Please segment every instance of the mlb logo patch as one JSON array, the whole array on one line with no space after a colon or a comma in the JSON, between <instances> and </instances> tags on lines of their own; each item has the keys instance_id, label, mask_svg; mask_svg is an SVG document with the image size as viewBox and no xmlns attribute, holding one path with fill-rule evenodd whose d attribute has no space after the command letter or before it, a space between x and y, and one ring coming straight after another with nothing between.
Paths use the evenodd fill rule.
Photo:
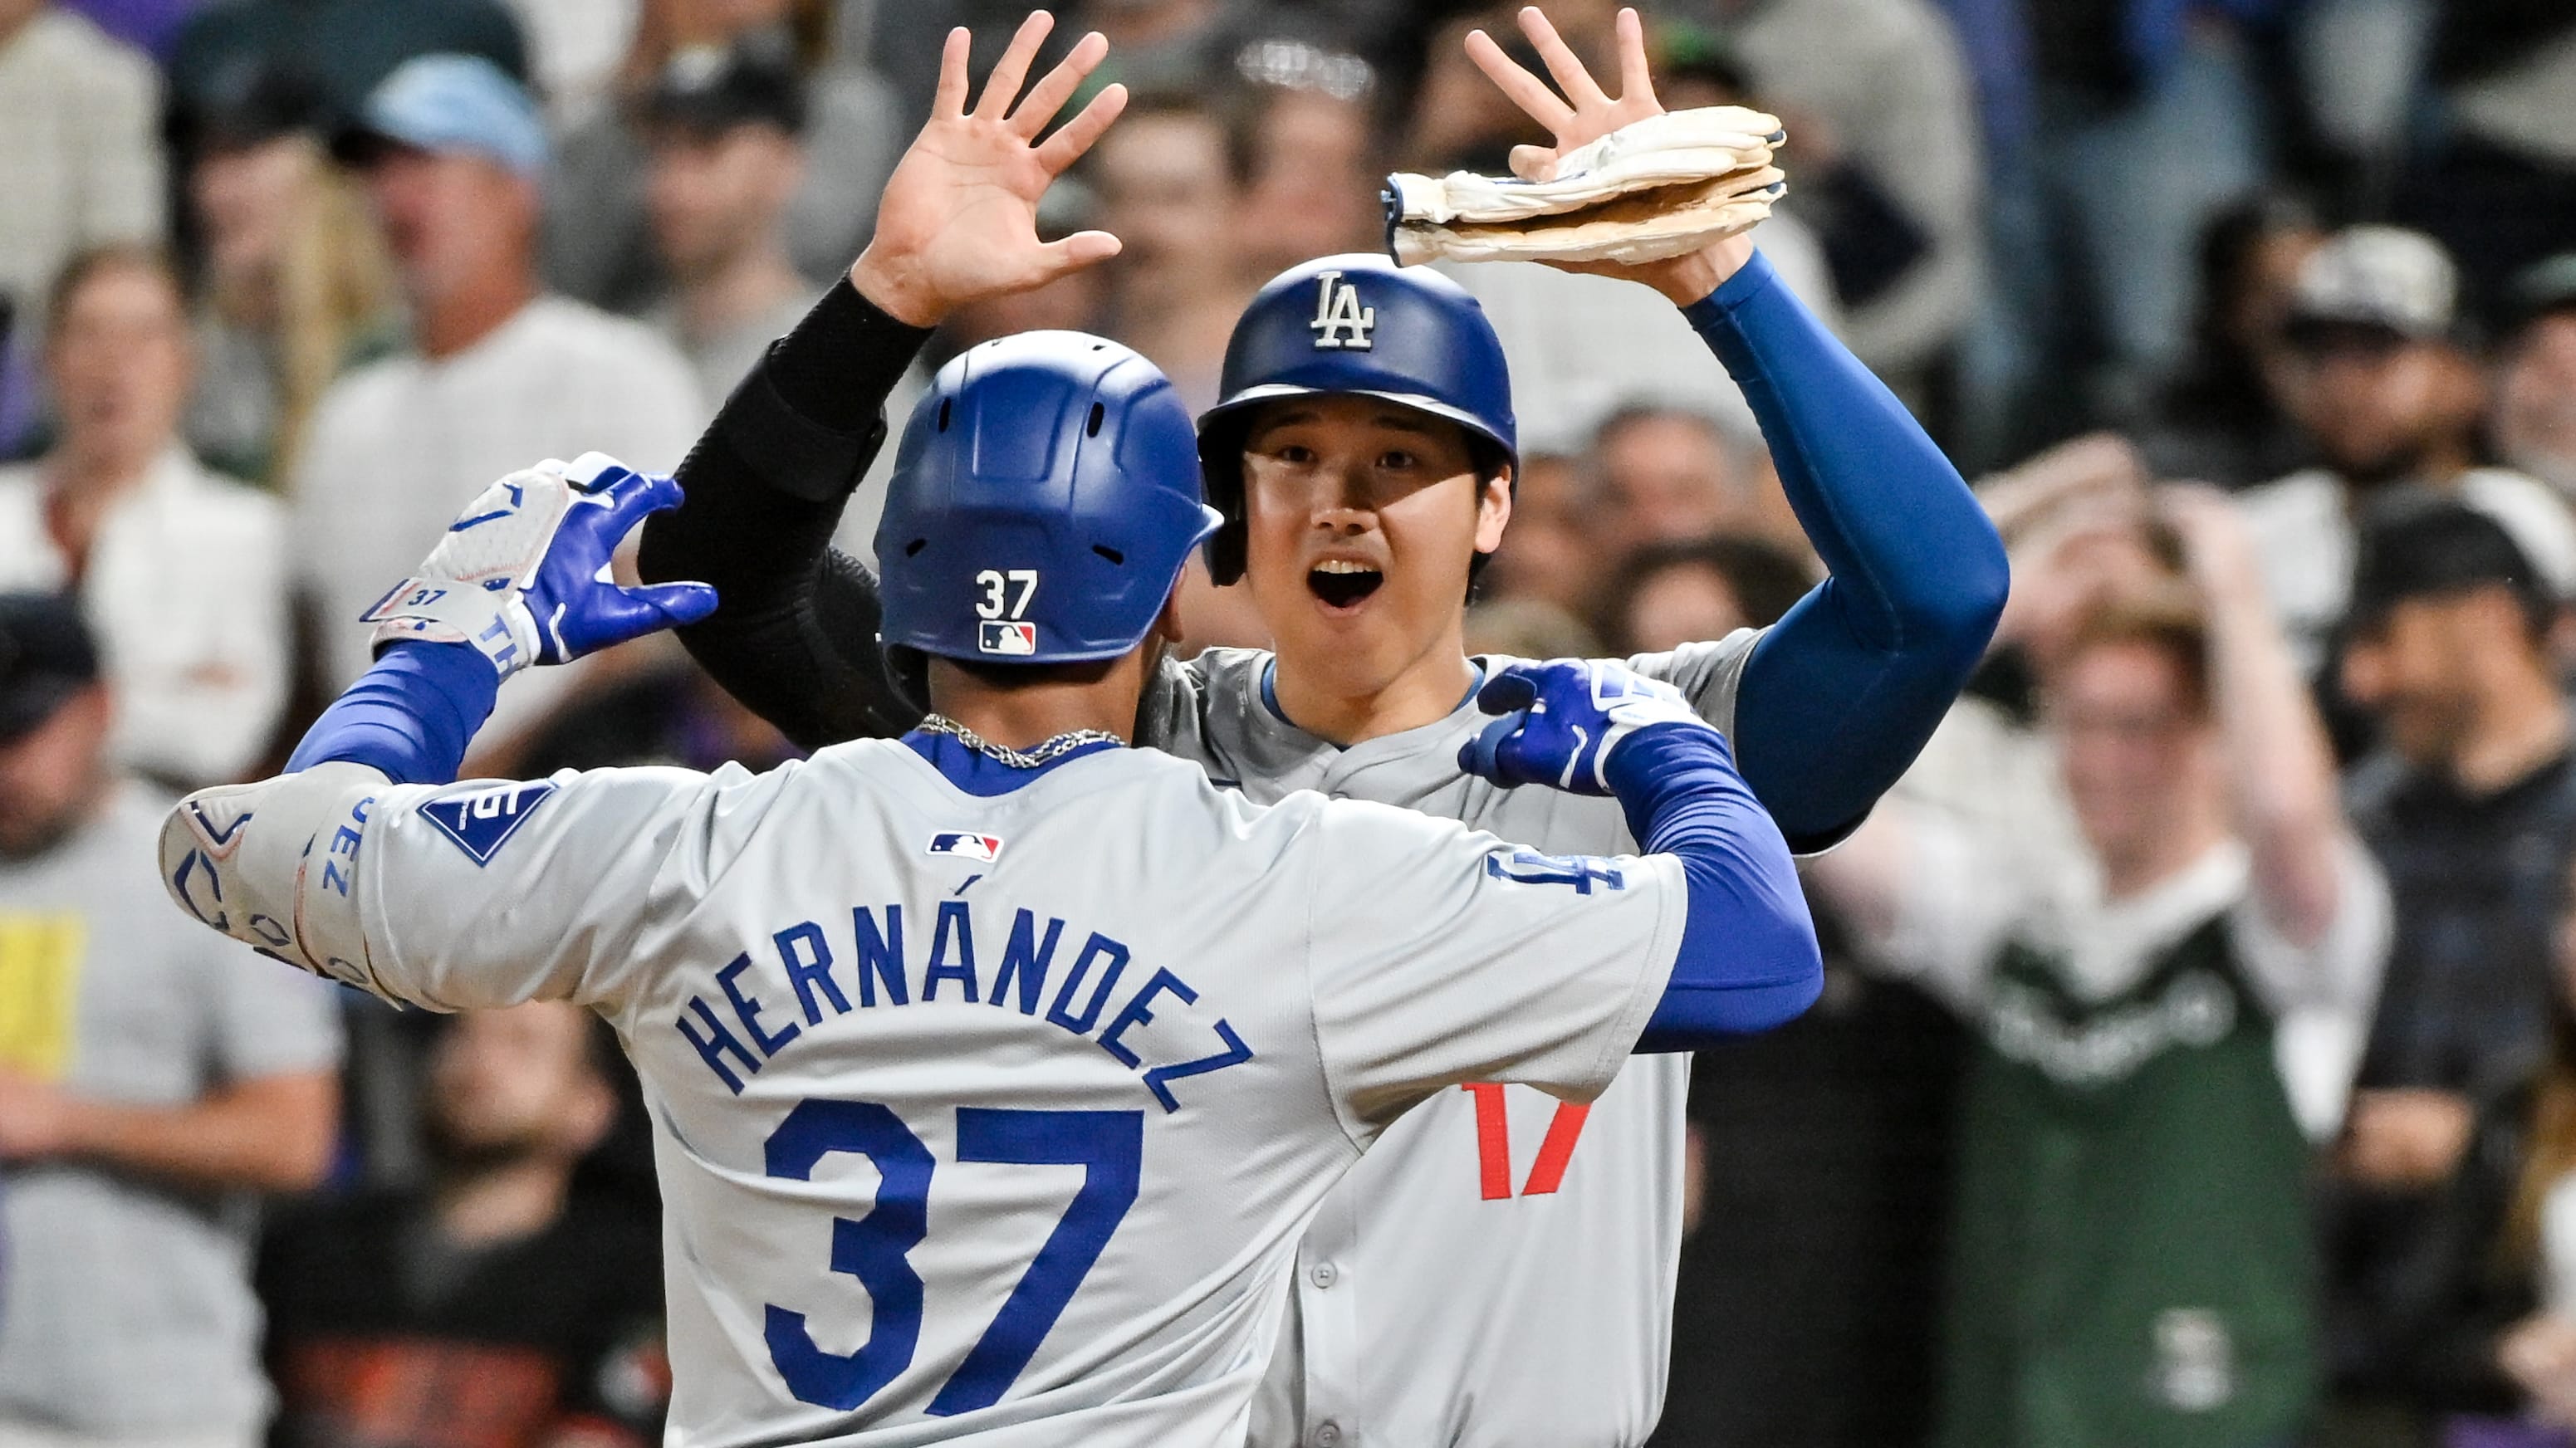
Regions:
<instances>
[{"instance_id":1,"label":"mlb logo patch","mask_svg":"<svg viewBox=\"0 0 2576 1448\"><path fill-rule=\"evenodd\" d=\"M545 800L555 792L555 785L543 782L521 782L422 804L419 814L481 866L485 866Z\"/></svg>"},{"instance_id":2,"label":"mlb logo patch","mask_svg":"<svg viewBox=\"0 0 2576 1448\"><path fill-rule=\"evenodd\" d=\"M945 855L963 857L987 863L995 862L1004 843L1003 838L965 832L939 832L931 838L926 853L935 856Z\"/></svg>"},{"instance_id":3,"label":"mlb logo patch","mask_svg":"<svg viewBox=\"0 0 2576 1448\"><path fill-rule=\"evenodd\" d=\"M979 650L985 654L1026 656L1033 655L1037 650L1036 627L1034 623L1003 620L987 620L979 625Z\"/></svg>"}]
</instances>

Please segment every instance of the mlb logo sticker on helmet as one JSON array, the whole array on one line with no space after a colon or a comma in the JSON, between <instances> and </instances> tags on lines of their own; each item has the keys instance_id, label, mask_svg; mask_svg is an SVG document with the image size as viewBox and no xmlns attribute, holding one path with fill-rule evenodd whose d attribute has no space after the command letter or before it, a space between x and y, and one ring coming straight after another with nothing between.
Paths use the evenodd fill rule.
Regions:
<instances>
[{"instance_id":1,"label":"mlb logo sticker on helmet","mask_svg":"<svg viewBox=\"0 0 2576 1448\"><path fill-rule=\"evenodd\" d=\"M1004 843L1001 837L964 832L941 832L933 835L927 847L926 854L960 856L988 863L995 862Z\"/></svg>"},{"instance_id":2,"label":"mlb logo sticker on helmet","mask_svg":"<svg viewBox=\"0 0 2576 1448\"><path fill-rule=\"evenodd\" d=\"M981 652L994 655L1029 656L1037 653L1037 632L1035 623L988 619L980 624L978 645Z\"/></svg>"}]
</instances>

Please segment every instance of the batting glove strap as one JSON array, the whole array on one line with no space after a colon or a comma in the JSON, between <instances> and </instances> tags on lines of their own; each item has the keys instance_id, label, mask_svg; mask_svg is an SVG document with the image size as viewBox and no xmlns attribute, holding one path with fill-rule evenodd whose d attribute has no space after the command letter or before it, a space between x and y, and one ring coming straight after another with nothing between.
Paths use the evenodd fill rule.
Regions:
<instances>
[{"instance_id":1,"label":"batting glove strap","mask_svg":"<svg viewBox=\"0 0 2576 1448\"><path fill-rule=\"evenodd\" d=\"M1672 726L1716 733L1671 686L1607 661L1563 659L1535 665L1516 665L1495 674L1478 693L1479 707L1501 716L1460 749L1461 768L1505 786L1537 783L1585 795L1604 796L1613 794L1606 767L1623 742L1642 729Z\"/></svg>"}]
</instances>

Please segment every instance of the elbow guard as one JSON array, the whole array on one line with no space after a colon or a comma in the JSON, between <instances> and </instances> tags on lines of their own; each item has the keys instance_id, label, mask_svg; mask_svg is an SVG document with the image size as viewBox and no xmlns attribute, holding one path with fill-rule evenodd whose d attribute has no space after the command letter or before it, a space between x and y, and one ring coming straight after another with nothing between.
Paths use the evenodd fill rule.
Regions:
<instances>
[{"instance_id":1,"label":"elbow guard","mask_svg":"<svg viewBox=\"0 0 2576 1448\"><path fill-rule=\"evenodd\" d=\"M201 923L270 957L393 1001L368 966L353 893L354 866L369 805L388 782L379 771L354 763L328 763L264 781L202 790L180 802L164 822L159 845L161 877L175 904Z\"/></svg>"}]
</instances>

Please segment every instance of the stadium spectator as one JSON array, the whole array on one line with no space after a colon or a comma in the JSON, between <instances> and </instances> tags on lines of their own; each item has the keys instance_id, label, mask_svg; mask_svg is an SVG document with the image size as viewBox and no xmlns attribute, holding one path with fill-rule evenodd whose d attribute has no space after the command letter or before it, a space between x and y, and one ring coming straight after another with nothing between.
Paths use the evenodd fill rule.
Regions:
<instances>
[{"instance_id":1,"label":"stadium spectator","mask_svg":"<svg viewBox=\"0 0 2576 1448\"><path fill-rule=\"evenodd\" d=\"M430 55L404 64L368 101L363 126L342 140L360 163L412 314L410 348L350 373L332 386L318 410L294 490L296 554L324 626L322 672L332 688L358 677L370 662L368 634L357 617L417 561L418 539L441 532L461 504L497 478L542 459L603 450L640 469L669 469L682 457L704 412L686 362L650 329L538 291L533 250L546 138L526 93L486 60ZM566 685L553 681L504 704L485 738L504 739Z\"/></svg>"},{"instance_id":2,"label":"stadium spectator","mask_svg":"<svg viewBox=\"0 0 2576 1448\"><path fill-rule=\"evenodd\" d=\"M1344 97L1312 86L1254 86L1233 120L1229 141L1230 161L1242 202L1235 221L1237 262L1244 275L1260 281L1317 256L1378 249L1384 245L1384 216L1377 196L1385 173L1366 95Z\"/></svg>"},{"instance_id":3,"label":"stadium spectator","mask_svg":"<svg viewBox=\"0 0 2576 1448\"><path fill-rule=\"evenodd\" d=\"M913 127L873 69L829 52L826 7L815 0L644 0L615 98L562 136L547 199L544 268L550 283L573 297L620 310L641 309L662 290L647 199L646 98L674 66L713 68L728 54L760 54L766 64L789 67L801 76L805 105L804 174L786 213L784 240L800 274L829 278L848 268L869 234L879 193Z\"/></svg>"},{"instance_id":4,"label":"stadium spectator","mask_svg":"<svg viewBox=\"0 0 2576 1448\"><path fill-rule=\"evenodd\" d=\"M256 1192L304 1190L319 1182L331 1158L339 1035L331 987L207 934L172 907L157 879L158 835L169 802L119 776L102 748L113 706L90 639L69 602L45 594L0 596L0 914L6 923L0 1006L10 1026L0 1050L0 1155L9 1181L0 1210L10 1254L0 1281L0 1436L19 1443L188 1443L252 1448L261 1443L271 1398L258 1364L259 1313L247 1274Z\"/></svg>"},{"instance_id":5,"label":"stadium spectator","mask_svg":"<svg viewBox=\"0 0 2576 1448\"><path fill-rule=\"evenodd\" d=\"M2239 494L2259 541L2269 588L2304 669L2318 671L2350 599L2357 523L2429 492L2451 494L2499 518L2561 598L2576 590L2576 526L2563 502L2544 485L2520 472L2474 465L2483 398L2477 368L2454 339L2458 324L2456 271L2438 246L2420 234L2381 227L2355 227L2335 235L2301 267L2284 333L2287 350L2281 369L2285 407L2318 454L2320 463Z\"/></svg>"},{"instance_id":6,"label":"stadium spectator","mask_svg":"<svg viewBox=\"0 0 2576 1448\"><path fill-rule=\"evenodd\" d=\"M1622 654L1662 652L1694 640L1723 639L1737 630L1774 621L1811 588L1815 581L1799 558L1759 538L1722 536L1652 545L1629 556L1618 569L1603 616L1607 635Z\"/></svg>"},{"instance_id":7,"label":"stadium spectator","mask_svg":"<svg viewBox=\"0 0 2576 1448\"><path fill-rule=\"evenodd\" d=\"M320 397L342 370L397 345L399 333L393 277L357 182L328 161L320 143L321 104L310 88L279 72L251 76L242 91L200 113L187 182L200 245L202 298L196 328L201 364L185 430L192 446L215 465L281 489L294 476L297 457Z\"/></svg>"},{"instance_id":8,"label":"stadium spectator","mask_svg":"<svg viewBox=\"0 0 2576 1448\"><path fill-rule=\"evenodd\" d=\"M2484 1212L2483 1231L2462 1233L2463 1245L2486 1271L2472 1280L2476 1294L2463 1317L2472 1329L2459 1360L2469 1369L2466 1397L2484 1397L2491 1412L2498 1400L2565 1433L2576 1433L2576 880L2556 927L2550 1052L2546 1064L2528 1094L2483 1119L2453 1191ZM2510 1383L2510 1392L2495 1392L2499 1375Z\"/></svg>"},{"instance_id":9,"label":"stadium spectator","mask_svg":"<svg viewBox=\"0 0 2576 1448\"><path fill-rule=\"evenodd\" d=\"M266 750L288 692L291 648L283 511L274 499L203 467L176 436L196 364L178 279L161 253L129 244L86 252L65 269L48 308L46 362L58 420L56 445L37 462L0 469L0 589L69 593L76 597L100 643L118 704L107 748L117 766L186 790L241 778Z\"/></svg>"},{"instance_id":10,"label":"stadium spectator","mask_svg":"<svg viewBox=\"0 0 2576 1448\"><path fill-rule=\"evenodd\" d=\"M1608 557L1617 558L1653 544L1706 538L1747 519L1750 503L1746 471L1730 441L1708 417L1675 407L1633 406L1612 414L1597 430L1591 447L1598 523L1594 535Z\"/></svg>"},{"instance_id":11,"label":"stadium spectator","mask_svg":"<svg viewBox=\"0 0 2576 1448\"><path fill-rule=\"evenodd\" d=\"M1990 199L1995 305L1986 316L2008 336L2003 390L1979 397L1980 405L2022 409L2023 442L2050 442L2070 429L2029 434L2055 417L2105 422L2135 416L2158 381L2181 361L2193 308L2195 243L2222 207L2257 187L2269 147L2269 126L2257 87L2254 22L2281 8L2277 0L2234 0L2225 4L2176 4L2161 0L2066 0L2027 6L2033 125L2003 142Z\"/></svg>"},{"instance_id":12,"label":"stadium spectator","mask_svg":"<svg viewBox=\"0 0 2576 1448\"><path fill-rule=\"evenodd\" d=\"M822 289L797 271L785 247L782 220L804 174L802 84L783 58L751 46L727 53L691 53L675 58L644 104L652 155L647 201L659 254L673 290L648 317L688 358L696 371L701 395L711 404L729 394L769 344L795 325Z\"/></svg>"},{"instance_id":13,"label":"stadium spectator","mask_svg":"<svg viewBox=\"0 0 2576 1448\"><path fill-rule=\"evenodd\" d=\"M1515 481L1511 527L1482 580L1482 596L1495 600L1524 599L1545 603L1581 619L1592 615L1603 561L1597 544L1591 481L1580 458L1524 447Z\"/></svg>"},{"instance_id":14,"label":"stadium spectator","mask_svg":"<svg viewBox=\"0 0 2576 1448\"><path fill-rule=\"evenodd\" d=\"M2335 1375L2348 1411L2432 1411L2439 1395L2425 1386L2422 1341L2445 1330L2465 1289L2488 1264L2459 1260L2455 1204L2444 1186L2461 1169L2479 1117L2518 1099L2548 1054L2552 926L2576 843L2576 768L2568 710L2550 661L2548 638L2561 609L2506 530L2487 515L2445 502L2375 526L2366 537L2351 640L2341 669L2347 694L2384 720L2387 750L2358 770L2351 789L2356 822L2381 859L2394 889L2396 931L2389 972L2353 1101L2330 1220Z\"/></svg>"},{"instance_id":15,"label":"stadium spectator","mask_svg":"<svg viewBox=\"0 0 2576 1448\"><path fill-rule=\"evenodd\" d=\"M0 176L7 177L9 204L0 210L0 293L29 325L41 321L44 293L65 262L80 251L109 242L158 239L163 223L163 176L154 129L159 87L147 58L108 38L84 17L43 0L0 0L0 117Z\"/></svg>"},{"instance_id":16,"label":"stadium spectator","mask_svg":"<svg viewBox=\"0 0 2576 1448\"><path fill-rule=\"evenodd\" d=\"M561 131L593 119L612 99L619 68L625 63L646 7L642 0L505 0L527 41L532 60L531 89L541 100L551 125Z\"/></svg>"},{"instance_id":17,"label":"stadium spectator","mask_svg":"<svg viewBox=\"0 0 2576 1448\"><path fill-rule=\"evenodd\" d=\"M2427 1173L2419 1207L2425 1228L2411 1290L2398 1300L2375 1303L2365 1325L2378 1357L2370 1381L2353 1385L2333 1404L2314 1441L2358 1448L2409 1448L2426 1441L2514 1448L2563 1448L2576 1424L2576 1196L2576 1005L2576 904L2561 905L2556 934L2548 1051L2536 1078L2482 1106L2448 1169Z\"/></svg>"},{"instance_id":18,"label":"stadium spectator","mask_svg":"<svg viewBox=\"0 0 2576 1448\"><path fill-rule=\"evenodd\" d=\"M1934 1441L1959 1448L2098 1442L2285 1442L2305 1420L2315 1390L2314 1253L2305 1209L2313 1143L2330 1135L2385 952L2386 887L2339 811L2331 753L2265 598L2250 539L2222 496L2179 489L2157 499L2191 579L2097 597L2044 665L2045 740L2021 767L2051 774L2083 847L2042 848L2059 836L1891 796L1846 846L1812 865L1810 879L1843 909L1869 955L1944 995L1982 1037L1965 1088L1953 1215L1940 1429Z\"/></svg>"},{"instance_id":19,"label":"stadium spectator","mask_svg":"<svg viewBox=\"0 0 2576 1448\"><path fill-rule=\"evenodd\" d=\"M0 0L0 172L8 200L0 208L0 456L10 456L36 420L31 366L46 290L65 263L84 249L113 242L156 240L162 230L164 206L161 154L154 135L158 85L148 59L106 36L84 17L43 0Z\"/></svg>"},{"instance_id":20,"label":"stadium spectator","mask_svg":"<svg viewBox=\"0 0 2576 1448\"><path fill-rule=\"evenodd\" d=\"M541 1445L635 1448L657 1442L669 1380L661 1345L660 1249L653 1215L578 1187L575 1165L607 1136L618 1108L599 1021L570 1003L543 1002L460 1015L445 1025L432 1052L427 1110L435 1175L422 1189L326 1199L278 1220L267 1234L257 1277L269 1318L268 1357L281 1400L275 1442L285 1448L405 1445L409 1448L537 1448Z\"/></svg>"},{"instance_id":21,"label":"stadium spectator","mask_svg":"<svg viewBox=\"0 0 2576 1448\"><path fill-rule=\"evenodd\" d=\"M376 0L213 0L198 8L178 32L167 68L172 135L183 155L193 149L199 118L227 106L260 75L283 74L312 89L329 125L354 120L377 87L406 61L429 54L479 55L519 83L529 78L526 43L511 13L499 0L406 0L395 6Z\"/></svg>"},{"instance_id":22,"label":"stadium spectator","mask_svg":"<svg viewBox=\"0 0 2576 1448\"><path fill-rule=\"evenodd\" d=\"M2511 293L2512 325L2500 360L2492 425L2498 448L2507 462L2553 485L2564 498L2576 499L2576 251L2536 264L2517 279Z\"/></svg>"},{"instance_id":23,"label":"stadium spectator","mask_svg":"<svg viewBox=\"0 0 2576 1448\"><path fill-rule=\"evenodd\" d=\"M2158 476L2191 478L2233 490L2279 478L2307 461L2307 443L2282 410L2277 380L2289 359L2281 336L2300 269L2326 238L2308 207L2284 197L2263 195L2218 213L2198 239L2198 300L2189 350L2180 369L2155 399L2137 441Z\"/></svg>"},{"instance_id":24,"label":"stadium spectator","mask_svg":"<svg viewBox=\"0 0 2576 1448\"><path fill-rule=\"evenodd\" d=\"M1265 276L1250 275L1238 251L1238 196L1223 123L1194 99L1148 96L1134 100L1085 161L1087 172L1100 189L1104 227L1122 242L1121 252L1106 265L1112 291L1108 334L1154 359L1194 413L1214 405L1227 344L1235 322Z\"/></svg>"}]
</instances>

